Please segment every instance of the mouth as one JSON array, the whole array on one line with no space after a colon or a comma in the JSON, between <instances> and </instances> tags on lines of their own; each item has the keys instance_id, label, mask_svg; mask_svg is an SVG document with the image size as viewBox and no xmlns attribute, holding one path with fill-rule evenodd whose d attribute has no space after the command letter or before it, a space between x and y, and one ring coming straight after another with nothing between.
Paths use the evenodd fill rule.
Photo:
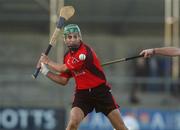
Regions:
<instances>
[{"instance_id":1,"label":"mouth","mask_svg":"<svg viewBox=\"0 0 180 130\"><path fill-rule=\"evenodd\" d=\"M68 45L68 48L72 48L76 47L76 45Z\"/></svg>"},{"instance_id":2,"label":"mouth","mask_svg":"<svg viewBox=\"0 0 180 130\"><path fill-rule=\"evenodd\" d=\"M79 47L79 45L68 45L68 48L73 51L76 51Z\"/></svg>"}]
</instances>

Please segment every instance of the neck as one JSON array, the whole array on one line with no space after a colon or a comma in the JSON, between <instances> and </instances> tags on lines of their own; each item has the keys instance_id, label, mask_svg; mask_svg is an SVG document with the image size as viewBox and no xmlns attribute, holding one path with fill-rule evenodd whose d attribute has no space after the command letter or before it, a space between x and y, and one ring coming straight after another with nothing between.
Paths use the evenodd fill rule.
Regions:
<instances>
[{"instance_id":1,"label":"neck","mask_svg":"<svg viewBox=\"0 0 180 130\"><path fill-rule=\"evenodd\" d=\"M77 51L80 47L81 45L81 41L79 45L69 47L69 50L73 52Z\"/></svg>"}]
</instances>

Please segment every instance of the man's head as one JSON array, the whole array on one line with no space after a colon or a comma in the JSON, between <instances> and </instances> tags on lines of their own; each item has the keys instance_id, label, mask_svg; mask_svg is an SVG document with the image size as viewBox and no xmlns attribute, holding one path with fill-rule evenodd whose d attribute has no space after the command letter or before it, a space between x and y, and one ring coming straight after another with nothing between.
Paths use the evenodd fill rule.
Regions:
<instances>
[{"instance_id":1,"label":"man's head","mask_svg":"<svg viewBox=\"0 0 180 130\"><path fill-rule=\"evenodd\" d=\"M78 33L81 39L82 39L81 31L78 25L76 24L68 24L68 25L64 27L64 36L66 37L68 34L73 33Z\"/></svg>"},{"instance_id":2,"label":"man's head","mask_svg":"<svg viewBox=\"0 0 180 130\"><path fill-rule=\"evenodd\" d=\"M80 42L82 39L80 28L79 29L78 25L74 24L70 24L64 27L64 40L66 44L69 48L69 49L74 50L78 49L80 44Z\"/></svg>"}]
</instances>

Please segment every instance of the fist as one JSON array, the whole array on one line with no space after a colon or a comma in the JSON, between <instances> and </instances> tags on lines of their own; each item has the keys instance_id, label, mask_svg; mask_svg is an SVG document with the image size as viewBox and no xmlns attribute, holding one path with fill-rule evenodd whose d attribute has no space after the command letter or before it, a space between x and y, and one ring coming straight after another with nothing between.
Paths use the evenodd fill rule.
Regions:
<instances>
[{"instance_id":1,"label":"fist","mask_svg":"<svg viewBox=\"0 0 180 130\"><path fill-rule=\"evenodd\" d=\"M46 56L43 52L41 55L40 62L46 64L48 64L49 60L48 56Z\"/></svg>"}]
</instances>

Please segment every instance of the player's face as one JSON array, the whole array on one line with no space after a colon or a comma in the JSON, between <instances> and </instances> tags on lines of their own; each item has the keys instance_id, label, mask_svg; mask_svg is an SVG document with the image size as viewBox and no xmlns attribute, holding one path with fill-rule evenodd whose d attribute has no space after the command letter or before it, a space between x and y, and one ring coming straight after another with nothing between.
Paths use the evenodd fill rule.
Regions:
<instances>
[{"instance_id":1,"label":"player's face","mask_svg":"<svg viewBox=\"0 0 180 130\"><path fill-rule=\"evenodd\" d=\"M80 38L79 33L71 33L67 35L66 35L64 39L65 40L65 44L69 47L71 48L72 47L79 47L80 43Z\"/></svg>"}]
</instances>

